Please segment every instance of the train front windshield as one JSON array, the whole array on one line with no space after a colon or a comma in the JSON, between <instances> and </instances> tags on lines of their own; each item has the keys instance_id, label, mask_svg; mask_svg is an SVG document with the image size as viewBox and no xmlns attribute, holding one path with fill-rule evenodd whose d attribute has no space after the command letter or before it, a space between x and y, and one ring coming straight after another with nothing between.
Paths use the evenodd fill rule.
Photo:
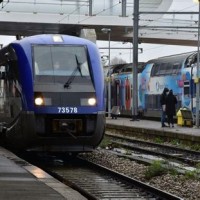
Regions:
<instances>
[{"instance_id":1,"label":"train front windshield","mask_svg":"<svg viewBox=\"0 0 200 200\"><path fill-rule=\"evenodd\" d=\"M36 45L38 46L33 46L33 60L35 79L36 82L61 82L63 83L67 81L66 76L71 77L75 80L79 80L79 79L84 77L85 79L83 80L90 80L91 82L89 67L88 63L87 58L86 48L83 46L68 46L70 45L62 46L54 46L40 45Z\"/></svg>"}]
</instances>

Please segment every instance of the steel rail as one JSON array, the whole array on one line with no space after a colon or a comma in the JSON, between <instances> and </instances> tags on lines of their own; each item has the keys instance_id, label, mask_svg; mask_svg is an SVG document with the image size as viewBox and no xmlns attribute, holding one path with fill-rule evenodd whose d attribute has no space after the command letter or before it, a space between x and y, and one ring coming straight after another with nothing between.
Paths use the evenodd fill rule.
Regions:
<instances>
[{"instance_id":1,"label":"steel rail","mask_svg":"<svg viewBox=\"0 0 200 200\"><path fill-rule=\"evenodd\" d=\"M76 158L72 157L72 158L67 157L67 159L65 154L47 155L46 154L42 156L42 154L30 156L30 154L25 154L26 160L31 163L38 166L51 175L57 179L65 184L81 193L85 197L92 200L108 198L116 199L121 199L134 198L139 199L164 200L182 200L182 198L162 190L149 185L133 178L131 178L125 175L112 170L108 168L83 159L78 157Z\"/></svg>"},{"instance_id":2,"label":"steel rail","mask_svg":"<svg viewBox=\"0 0 200 200\"><path fill-rule=\"evenodd\" d=\"M160 144L149 142L139 140L123 138L119 136L108 136L115 138L125 141L125 142L114 141L113 139L112 143L127 149L135 150L136 151L146 153L152 155L160 156L171 159L174 159L193 166L199 163L200 157L200 152L184 149L167 145ZM162 151L159 151L159 149L155 150L149 150L149 147L154 148L160 148ZM163 153L163 151L167 149L166 153ZM144 145L144 147L142 147L138 144ZM190 157L195 157L195 159L191 159ZM125 143L127 142L131 143L129 144ZM170 151L173 152L170 155ZM173 153L174 150L175 153ZM138 146L133 146L136 145ZM146 144L146 148L145 146Z\"/></svg>"},{"instance_id":3,"label":"steel rail","mask_svg":"<svg viewBox=\"0 0 200 200\"><path fill-rule=\"evenodd\" d=\"M70 169L63 169L61 174L55 169L45 170L53 176L74 189L75 189L82 194L87 198L92 200L108 198L112 199L117 197L121 199L125 199L130 198L137 197L137 199L141 198L166 200L170 199L171 200L183 200L181 198L169 193L127 176L95 163L85 160L81 158L77 158L79 165L79 170L72 166ZM88 173L84 166L88 167ZM120 190L121 187L126 189L125 190ZM96 185L97 189L94 187Z\"/></svg>"},{"instance_id":4,"label":"steel rail","mask_svg":"<svg viewBox=\"0 0 200 200\"><path fill-rule=\"evenodd\" d=\"M101 165L97 164L94 163L89 161L83 160L84 162L88 163L89 166L92 166L99 169L99 170L103 170L105 173L109 173L113 175L113 177L116 177L130 183L148 191L156 195L161 198L173 200L181 200L182 198L176 196L164 191L149 185L145 183L140 181L133 178L131 178L125 175L110 169Z\"/></svg>"}]
</instances>

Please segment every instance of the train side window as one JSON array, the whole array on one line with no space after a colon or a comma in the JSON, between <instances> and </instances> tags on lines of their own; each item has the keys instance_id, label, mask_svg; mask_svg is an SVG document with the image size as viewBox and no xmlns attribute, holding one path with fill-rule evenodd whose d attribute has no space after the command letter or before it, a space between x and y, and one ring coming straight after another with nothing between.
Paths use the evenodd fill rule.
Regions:
<instances>
[{"instance_id":1,"label":"train side window","mask_svg":"<svg viewBox=\"0 0 200 200\"><path fill-rule=\"evenodd\" d=\"M128 68L124 68L126 69L122 69L121 73L122 71L123 73L126 72L132 72L132 69Z\"/></svg>"},{"instance_id":2,"label":"train side window","mask_svg":"<svg viewBox=\"0 0 200 200\"><path fill-rule=\"evenodd\" d=\"M146 94L145 97L145 107L147 110L150 106L150 96Z\"/></svg>"},{"instance_id":3,"label":"train side window","mask_svg":"<svg viewBox=\"0 0 200 200\"><path fill-rule=\"evenodd\" d=\"M152 109L153 107L153 95L145 95L145 105L146 103L145 107L148 109Z\"/></svg>"},{"instance_id":4,"label":"train side window","mask_svg":"<svg viewBox=\"0 0 200 200\"><path fill-rule=\"evenodd\" d=\"M159 75L166 75L167 73L168 68L167 70L168 66L168 63L161 63L160 66L159 70L160 68L159 73Z\"/></svg>"},{"instance_id":5,"label":"train side window","mask_svg":"<svg viewBox=\"0 0 200 200\"><path fill-rule=\"evenodd\" d=\"M173 70L173 65L171 63L167 63L167 66L166 75L171 75Z\"/></svg>"},{"instance_id":6,"label":"train side window","mask_svg":"<svg viewBox=\"0 0 200 200\"><path fill-rule=\"evenodd\" d=\"M160 95L147 95L146 93L145 98L145 108L151 110L155 110L160 109Z\"/></svg>"},{"instance_id":7,"label":"train side window","mask_svg":"<svg viewBox=\"0 0 200 200\"><path fill-rule=\"evenodd\" d=\"M160 66L158 63L155 63L152 68L151 73L151 77L156 76L160 75L159 74L159 70Z\"/></svg>"},{"instance_id":8,"label":"train side window","mask_svg":"<svg viewBox=\"0 0 200 200\"><path fill-rule=\"evenodd\" d=\"M155 107L156 109L160 109L160 93L159 95L155 95L155 102L156 100Z\"/></svg>"},{"instance_id":9,"label":"train side window","mask_svg":"<svg viewBox=\"0 0 200 200\"><path fill-rule=\"evenodd\" d=\"M152 95L152 109L156 109L157 105L157 100L156 102L157 98L156 100L156 95Z\"/></svg>"},{"instance_id":10,"label":"train side window","mask_svg":"<svg viewBox=\"0 0 200 200\"><path fill-rule=\"evenodd\" d=\"M127 66L127 67L123 69L125 73L126 72L132 72L132 66L128 65L130 66Z\"/></svg>"},{"instance_id":11,"label":"train side window","mask_svg":"<svg viewBox=\"0 0 200 200\"><path fill-rule=\"evenodd\" d=\"M172 73L172 75L177 75L180 71L181 69L181 65L179 63L175 63L173 66Z\"/></svg>"},{"instance_id":12,"label":"train side window","mask_svg":"<svg viewBox=\"0 0 200 200\"><path fill-rule=\"evenodd\" d=\"M152 67L151 72L151 77L155 76L155 63Z\"/></svg>"}]
</instances>

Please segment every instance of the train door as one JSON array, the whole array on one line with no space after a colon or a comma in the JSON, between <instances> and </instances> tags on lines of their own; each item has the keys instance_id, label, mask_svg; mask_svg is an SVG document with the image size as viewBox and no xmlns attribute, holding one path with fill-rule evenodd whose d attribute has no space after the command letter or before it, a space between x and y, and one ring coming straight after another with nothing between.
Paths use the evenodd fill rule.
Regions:
<instances>
[{"instance_id":1,"label":"train door","mask_svg":"<svg viewBox=\"0 0 200 200\"><path fill-rule=\"evenodd\" d=\"M125 96L126 100L125 98L126 102L126 110L130 110L131 102L131 95L130 88L131 88L129 79L127 78L125 81Z\"/></svg>"},{"instance_id":2,"label":"train door","mask_svg":"<svg viewBox=\"0 0 200 200\"><path fill-rule=\"evenodd\" d=\"M184 104L183 105L187 107L189 106L190 100L190 84L189 80L185 81L184 80L183 91L183 95L184 101L183 102Z\"/></svg>"},{"instance_id":3,"label":"train door","mask_svg":"<svg viewBox=\"0 0 200 200\"><path fill-rule=\"evenodd\" d=\"M121 78L120 87L120 101L121 109L124 110L125 108L125 82L124 78Z\"/></svg>"},{"instance_id":4,"label":"train door","mask_svg":"<svg viewBox=\"0 0 200 200\"><path fill-rule=\"evenodd\" d=\"M184 80L183 85L183 104L182 106L189 108L191 110L192 110L193 104L193 82L191 76L191 72L187 71L186 71Z\"/></svg>"},{"instance_id":5,"label":"train door","mask_svg":"<svg viewBox=\"0 0 200 200\"><path fill-rule=\"evenodd\" d=\"M115 98L114 102L115 106L120 106L120 80L116 80L115 83L115 93L114 93L115 95L114 100Z\"/></svg>"},{"instance_id":6,"label":"train door","mask_svg":"<svg viewBox=\"0 0 200 200\"><path fill-rule=\"evenodd\" d=\"M194 114L196 114L196 85L195 81L196 75L196 66L192 66L191 73L191 78L192 76L191 81L191 85L190 83L191 87L190 87L191 89L191 109Z\"/></svg>"},{"instance_id":7,"label":"train door","mask_svg":"<svg viewBox=\"0 0 200 200\"><path fill-rule=\"evenodd\" d=\"M116 95L115 97L116 92L115 81L115 77L112 77L111 80L110 85L111 83L110 88L111 86L110 90L111 89L110 93L111 91L111 108L115 105L116 101Z\"/></svg>"}]
</instances>

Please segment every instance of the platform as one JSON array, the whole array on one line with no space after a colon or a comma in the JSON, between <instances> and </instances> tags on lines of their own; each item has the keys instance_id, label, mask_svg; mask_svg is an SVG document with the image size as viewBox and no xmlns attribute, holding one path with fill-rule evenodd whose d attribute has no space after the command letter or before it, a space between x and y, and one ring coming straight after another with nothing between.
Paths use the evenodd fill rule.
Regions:
<instances>
[{"instance_id":1,"label":"platform","mask_svg":"<svg viewBox=\"0 0 200 200\"><path fill-rule=\"evenodd\" d=\"M81 194L60 182L39 168L28 163L7 150L1 147L0 148L0 199L3 200L62 200L66 199L71 200L85 200L86 198L81 195Z\"/></svg>"},{"instance_id":2,"label":"platform","mask_svg":"<svg viewBox=\"0 0 200 200\"><path fill-rule=\"evenodd\" d=\"M174 128L170 127L166 127L162 128L161 126L161 122L148 120L144 120L142 119L138 121L131 121L131 118L123 118L119 117L116 119L112 119L111 117L107 117L106 120L106 128L109 129L117 129L126 132L131 132L134 134L146 134L160 136L177 139L195 142L200 142L200 128L196 128L195 126L191 127L180 126L176 124L175 123Z\"/></svg>"}]
</instances>

